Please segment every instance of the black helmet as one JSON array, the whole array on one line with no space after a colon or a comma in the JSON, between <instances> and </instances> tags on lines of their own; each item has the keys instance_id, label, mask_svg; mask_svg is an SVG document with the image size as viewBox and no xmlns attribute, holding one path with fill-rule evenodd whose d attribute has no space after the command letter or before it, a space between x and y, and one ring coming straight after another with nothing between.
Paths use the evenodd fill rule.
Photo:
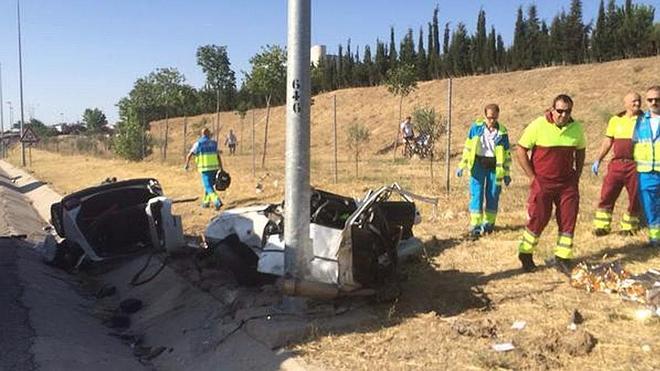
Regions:
<instances>
[{"instance_id":1,"label":"black helmet","mask_svg":"<svg viewBox=\"0 0 660 371\"><path fill-rule=\"evenodd\" d=\"M223 170L219 170L216 175L215 183L214 185L215 189L219 191L223 191L227 189L230 185L231 183L231 179L230 174Z\"/></svg>"}]
</instances>

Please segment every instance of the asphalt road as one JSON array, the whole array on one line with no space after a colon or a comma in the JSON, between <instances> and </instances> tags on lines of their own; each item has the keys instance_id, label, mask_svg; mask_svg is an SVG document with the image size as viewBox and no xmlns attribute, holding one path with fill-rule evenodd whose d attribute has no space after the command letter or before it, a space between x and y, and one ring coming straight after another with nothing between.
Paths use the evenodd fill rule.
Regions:
<instances>
[{"instance_id":1,"label":"asphalt road","mask_svg":"<svg viewBox=\"0 0 660 371\"><path fill-rule=\"evenodd\" d=\"M0 360L0 370L12 370L19 371L36 369L30 349L35 333L30 324L28 310L21 300L23 288L18 276L17 259L18 261L17 250L22 242L12 239L0 238L0 349L2 353Z\"/></svg>"}]
</instances>

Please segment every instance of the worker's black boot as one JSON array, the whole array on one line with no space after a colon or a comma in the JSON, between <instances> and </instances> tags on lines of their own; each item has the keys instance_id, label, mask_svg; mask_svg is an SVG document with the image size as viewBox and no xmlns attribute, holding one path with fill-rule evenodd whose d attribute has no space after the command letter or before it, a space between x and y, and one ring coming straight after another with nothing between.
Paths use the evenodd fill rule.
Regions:
<instances>
[{"instance_id":1,"label":"worker's black boot","mask_svg":"<svg viewBox=\"0 0 660 371\"><path fill-rule=\"evenodd\" d=\"M573 266L573 263L571 259L567 259L556 256L546 261L546 265L554 267L558 271L563 274L570 277Z\"/></svg>"},{"instance_id":2,"label":"worker's black boot","mask_svg":"<svg viewBox=\"0 0 660 371\"><path fill-rule=\"evenodd\" d=\"M519 259L522 264L522 267L525 272L533 272L537 267L534 262L532 254L523 253L519 253L518 256Z\"/></svg>"}]
</instances>

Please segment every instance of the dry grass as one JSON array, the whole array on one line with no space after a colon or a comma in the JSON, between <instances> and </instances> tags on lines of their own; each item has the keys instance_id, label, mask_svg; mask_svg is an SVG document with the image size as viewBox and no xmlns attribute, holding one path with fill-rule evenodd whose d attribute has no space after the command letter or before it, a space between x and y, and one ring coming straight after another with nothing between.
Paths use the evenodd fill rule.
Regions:
<instances>
[{"instance_id":1,"label":"dry grass","mask_svg":"<svg viewBox=\"0 0 660 371\"><path fill-rule=\"evenodd\" d=\"M637 321L633 315L638 306L604 294L588 294L571 288L564 277L549 269L530 274L521 274L516 256L516 244L526 220L525 203L528 185L515 167L512 186L503 192L498 223L502 229L474 243L461 238L467 227L467 179L454 180L451 195L444 194L444 166L435 166L435 184L428 178L428 161L392 161L390 156L368 156L357 179L342 144L339 184L332 183L331 144L331 93L315 97L312 118L312 181L315 186L351 196L360 196L365 188L396 181L417 193L441 197L438 215L432 220L430 206L421 206L426 219L415 231L426 243L426 257L404 266L403 294L396 303L372 307L383 320L374 326L337 334L327 334L297 345L295 349L311 363L334 369L453 369L532 368L605 369L660 369L660 320ZM589 142L587 159L595 157L609 113L619 111L622 96L630 89L640 90L658 80L660 57L594 65L554 68L490 76L455 79L454 152L460 151L466 125L485 103L496 101L502 106L502 121L508 124L514 142L519 136L525 124L539 114L555 94L566 91L576 99L575 116L585 122ZM167 194L174 198L201 194L198 175L181 171L181 119L171 119L170 163L162 163L156 159L140 163L57 155L34 150L31 171L64 194L95 183L109 176L124 178L151 176L160 179ZM602 179L585 172L581 184L581 208L575 238L575 253L581 259L598 260L604 255L622 259L627 269L635 273L660 266L660 253L640 247L646 240L644 235L625 238L614 235L596 239L589 233ZM242 155L223 158L234 182L223 198L229 206L283 199L283 108L273 109L268 170L258 170L257 177L265 175L265 193L255 194L248 144ZM373 137L367 153L373 153L393 139L397 115L396 100L380 88L337 91L340 140L345 141L344 127L357 119L370 127ZM598 343L589 355L573 356L553 341L571 336L566 326L575 308L586 317L582 327L594 335ZM444 112L445 81L425 82L406 102L405 113L415 106L433 104ZM196 203L176 205L176 212L183 215L186 231L197 235L214 212L200 209ZM451 326L457 320L492 321L498 338L459 335ZM550 256L557 229L553 221L543 234L536 261ZM500 355L489 349L493 342L513 341L517 350ZM223 130L232 127L240 134L239 117L227 112L221 115ZM514 320L526 320L527 326L522 332L509 329ZM615 224L627 202L622 196L615 211ZM249 112L243 137L248 137ZM190 126L202 117L189 118ZM645 345L652 347L650 352L641 349ZM260 133L264 125L257 119Z\"/></svg>"}]
</instances>

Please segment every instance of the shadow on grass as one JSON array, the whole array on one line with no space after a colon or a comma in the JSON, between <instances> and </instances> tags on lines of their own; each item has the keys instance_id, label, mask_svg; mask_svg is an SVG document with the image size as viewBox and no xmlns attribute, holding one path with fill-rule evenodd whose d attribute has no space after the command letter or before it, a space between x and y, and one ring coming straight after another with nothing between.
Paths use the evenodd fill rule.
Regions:
<instances>
[{"instance_id":1,"label":"shadow on grass","mask_svg":"<svg viewBox=\"0 0 660 371\"><path fill-rule=\"evenodd\" d=\"M617 247L607 247L597 252L587 256L580 257L576 260L585 261L589 261L602 260L603 256L615 257L623 263L636 263L645 262L653 258L658 257L660 253L660 249L651 247L649 247L647 243L634 242L636 243L630 243Z\"/></svg>"}]
</instances>

